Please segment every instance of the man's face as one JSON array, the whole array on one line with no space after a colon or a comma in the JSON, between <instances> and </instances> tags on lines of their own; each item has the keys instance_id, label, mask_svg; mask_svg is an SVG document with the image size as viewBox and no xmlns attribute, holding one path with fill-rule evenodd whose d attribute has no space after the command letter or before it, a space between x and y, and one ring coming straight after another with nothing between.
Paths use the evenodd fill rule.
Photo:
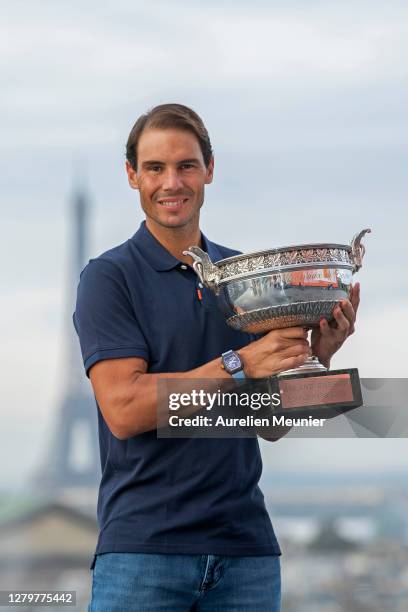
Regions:
<instances>
[{"instance_id":1,"label":"man's face","mask_svg":"<svg viewBox=\"0 0 408 612\"><path fill-rule=\"evenodd\" d=\"M194 134L188 131L173 129L148 129L140 136L137 153L138 165L136 172L127 161L126 166L130 187L139 190L141 205L146 215L148 226L152 224L168 228L177 228L189 225L198 227L199 212L204 200L204 185L212 182L213 174L213 159L206 168L199 143Z\"/></svg>"}]
</instances>

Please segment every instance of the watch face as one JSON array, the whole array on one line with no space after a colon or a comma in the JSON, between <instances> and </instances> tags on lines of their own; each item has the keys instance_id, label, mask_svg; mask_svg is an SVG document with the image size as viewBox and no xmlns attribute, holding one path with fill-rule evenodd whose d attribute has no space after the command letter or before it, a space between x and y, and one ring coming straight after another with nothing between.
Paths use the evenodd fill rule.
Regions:
<instances>
[{"instance_id":1,"label":"watch face","mask_svg":"<svg viewBox=\"0 0 408 612\"><path fill-rule=\"evenodd\" d=\"M241 368L241 363L240 359L238 355L234 353L232 353L232 354L225 357L225 366L228 370L233 371Z\"/></svg>"}]
</instances>

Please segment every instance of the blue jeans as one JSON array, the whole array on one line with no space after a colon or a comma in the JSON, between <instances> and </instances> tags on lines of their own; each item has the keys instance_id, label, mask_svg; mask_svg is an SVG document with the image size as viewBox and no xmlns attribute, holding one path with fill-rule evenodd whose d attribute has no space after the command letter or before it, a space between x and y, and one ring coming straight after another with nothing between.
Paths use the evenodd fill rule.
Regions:
<instances>
[{"instance_id":1,"label":"blue jeans","mask_svg":"<svg viewBox=\"0 0 408 612\"><path fill-rule=\"evenodd\" d=\"M152 554L132 553L105 553L97 556L93 574L92 597L88 612L169 612L279 612L281 596L280 581L280 556L260 556L238 557L206 555Z\"/></svg>"}]
</instances>

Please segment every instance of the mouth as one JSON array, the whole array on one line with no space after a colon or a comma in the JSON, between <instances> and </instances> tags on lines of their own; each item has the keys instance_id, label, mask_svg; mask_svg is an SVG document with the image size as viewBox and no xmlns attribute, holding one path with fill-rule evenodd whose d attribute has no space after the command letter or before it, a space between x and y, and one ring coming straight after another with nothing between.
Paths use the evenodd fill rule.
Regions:
<instances>
[{"instance_id":1,"label":"mouth","mask_svg":"<svg viewBox=\"0 0 408 612\"><path fill-rule=\"evenodd\" d=\"M158 204L166 208L171 209L175 209L182 206L184 204L188 201L188 198L179 197L177 198L165 198L158 200Z\"/></svg>"}]
</instances>

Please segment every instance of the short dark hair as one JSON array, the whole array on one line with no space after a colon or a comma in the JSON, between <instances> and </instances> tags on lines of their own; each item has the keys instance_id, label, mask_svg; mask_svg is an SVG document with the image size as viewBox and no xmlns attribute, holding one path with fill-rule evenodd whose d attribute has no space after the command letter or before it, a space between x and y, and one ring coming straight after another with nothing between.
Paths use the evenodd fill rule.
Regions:
<instances>
[{"instance_id":1,"label":"short dark hair","mask_svg":"<svg viewBox=\"0 0 408 612\"><path fill-rule=\"evenodd\" d=\"M143 132L148 129L175 129L186 130L192 132L198 140L206 167L208 167L212 157L213 152L209 136L206 128L202 120L197 113L190 108L180 104L170 103L157 106L153 108L138 118L129 135L126 146L126 158L135 171L137 168L137 152L139 140Z\"/></svg>"}]
</instances>

